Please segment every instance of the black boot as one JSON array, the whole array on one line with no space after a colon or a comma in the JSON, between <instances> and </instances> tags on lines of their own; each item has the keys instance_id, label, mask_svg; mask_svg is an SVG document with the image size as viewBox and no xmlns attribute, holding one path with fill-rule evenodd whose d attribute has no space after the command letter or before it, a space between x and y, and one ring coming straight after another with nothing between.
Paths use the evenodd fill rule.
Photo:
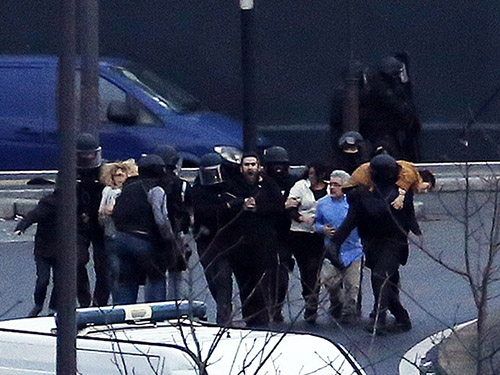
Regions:
<instances>
[{"instance_id":1,"label":"black boot","mask_svg":"<svg viewBox=\"0 0 500 375\"><path fill-rule=\"evenodd\" d=\"M31 311L29 312L28 316L31 317L35 317L39 315L43 308L43 306L41 305L35 305Z\"/></svg>"}]
</instances>

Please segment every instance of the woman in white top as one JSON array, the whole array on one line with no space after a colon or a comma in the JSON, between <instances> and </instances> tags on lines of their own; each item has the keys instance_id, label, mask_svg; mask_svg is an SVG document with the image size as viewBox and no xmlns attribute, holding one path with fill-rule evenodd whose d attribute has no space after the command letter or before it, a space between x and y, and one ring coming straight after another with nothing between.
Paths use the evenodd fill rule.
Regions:
<instances>
[{"instance_id":1,"label":"woman in white top","mask_svg":"<svg viewBox=\"0 0 500 375\"><path fill-rule=\"evenodd\" d=\"M325 180L327 176L326 166L321 162L317 161L308 164L307 169L303 177L297 181L291 189L286 203L286 207L292 220L289 239L289 249L295 258L299 269L302 287L302 294L305 301L304 317L307 322L314 323L316 319L319 299L319 278L323 257L323 237L314 231L314 221L317 201L327 194L327 184Z\"/></svg>"},{"instance_id":2,"label":"woman in white top","mask_svg":"<svg viewBox=\"0 0 500 375\"><path fill-rule=\"evenodd\" d=\"M137 175L137 167L133 159L104 164L101 168L100 179L105 186L102 192L102 196L98 212L99 222L103 226L106 238L108 239L113 237L115 233L115 229L111 217L116 200L116 198L120 195L122 187L128 177L133 175Z\"/></svg>"}]
</instances>

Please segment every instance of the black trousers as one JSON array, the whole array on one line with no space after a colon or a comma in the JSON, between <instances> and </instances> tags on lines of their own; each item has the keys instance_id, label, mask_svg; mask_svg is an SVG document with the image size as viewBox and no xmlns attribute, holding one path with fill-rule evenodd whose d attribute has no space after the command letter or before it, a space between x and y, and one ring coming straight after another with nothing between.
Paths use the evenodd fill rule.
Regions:
<instances>
[{"instance_id":1,"label":"black trousers","mask_svg":"<svg viewBox=\"0 0 500 375\"><path fill-rule=\"evenodd\" d=\"M216 320L219 325L230 325L232 321L232 316L233 312L232 305L232 296L233 292L232 285L232 271L228 255L223 253L225 247L220 242L216 242L211 245L212 237L204 237L197 240L197 248L200 261L203 267L208 286L212 296L216 303L217 312Z\"/></svg>"},{"instance_id":2,"label":"black trousers","mask_svg":"<svg viewBox=\"0 0 500 375\"><path fill-rule=\"evenodd\" d=\"M323 239L321 235L317 233L299 232L291 231L289 238L289 248L296 260L300 274L302 289L302 295L305 301L305 311L309 314L313 314L317 312L319 300L320 283L319 281L321 268L324 255L323 243Z\"/></svg>"},{"instance_id":3,"label":"black trousers","mask_svg":"<svg viewBox=\"0 0 500 375\"><path fill-rule=\"evenodd\" d=\"M52 272L54 284L54 288L52 292L49 304L49 308L53 310L57 310L57 302L55 285L56 269L56 257L49 257L35 256L36 273L37 277L35 286L34 297L34 301L35 305L39 306L43 306L46 296L48 286L50 282L51 271Z\"/></svg>"},{"instance_id":4,"label":"black trousers","mask_svg":"<svg viewBox=\"0 0 500 375\"><path fill-rule=\"evenodd\" d=\"M93 305L98 306L107 306L110 295L110 287L111 271L108 257L105 251L104 238L92 238L79 234L77 242L79 260L78 273L78 292L80 305L83 306L88 302L87 306L90 305L91 297L89 280L87 270L81 267L80 262L86 265L89 259L89 249L91 244L93 249L93 258L96 281L93 296ZM87 261L83 262L86 257Z\"/></svg>"},{"instance_id":5,"label":"black trousers","mask_svg":"<svg viewBox=\"0 0 500 375\"><path fill-rule=\"evenodd\" d=\"M278 249L278 264L273 276L274 278L274 286L275 288L273 292L274 304L272 314L273 318L281 320L282 314L282 310L288 292L289 278L289 274L293 269L294 265L292 256L288 248L288 234L286 238L278 239L277 243Z\"/></svg>"},{"instance_id":6,"label":"black trousers","mask_svg":"<svg viewBox=\"0 0 500 375\"><path fill-rule=\"evenodd\" d=\"M387 251L382 253L375 261L371 270L371 281L374 298L375 311L380 316L384 316L387 310L393 314L397 322L407 322L409 318L408 312L401 304L399 296L399 285L400 281L399 266L399 258Z\"/></svg>"},{"instance_id":7,"label":"black trousers","mask_svg":"<svg viewBox=\"0 0 500 375\"><path fill-rule=\"evenodd\" d=\"M278 260L275 235L271 233L264 234L246 234L240 237L228 252L231 267L236 279L239 288L242 310L242 316L248 326L266 326L269 322L270 318L275 301L274 293L275 287L275 271L277 268Z\"/></svg>"}]
</instances>

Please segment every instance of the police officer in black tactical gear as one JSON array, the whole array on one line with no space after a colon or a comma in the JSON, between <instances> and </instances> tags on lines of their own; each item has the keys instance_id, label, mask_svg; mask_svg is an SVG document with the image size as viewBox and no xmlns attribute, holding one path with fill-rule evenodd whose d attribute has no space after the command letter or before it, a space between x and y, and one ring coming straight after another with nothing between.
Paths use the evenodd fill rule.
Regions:
<instances>
[{"instance_id":1,"label":"police officer in black tactical gear","mask_svg":"<svg viewBox=\"0 0 500 375\"><path fill-rule=\"evenodd\" d=\"M344 112L344 102L348 95L346 85L342 84L334 93L331 121L331 130L333 139L338 143L347 130L358 130L364 139L368 155L381 146L390 152L396 159L416 162L420 159L418 140L421 129L421 124L413 101L412 84L409 73L409 57L407 53L403 52L385 57L372 67L358 68L351 78L358 81L359 101L357 110L359 111L359 129L344 129L343 119L347 116ZM334 144L334 161L337 162L345 157ZM334 169L342 169L351 172L340 165L334 165Z\"/></svg>"},{"instance_id":2,"label":"police officer in black tactical gear","mask_svg":"<svg viewBox=\"0 0 500 375\"><path fill-rule=\"evenodd\" d=\"M147 155L138 160L139 178L133 182L125 184L120 195L117 199L112 215L117 231L114 243L114 252L119 264L118 280L113 291L113 303L118 304L136 303L139 285L145 282L145 302L151 302L162 301L166 299L166 287L165 270L169 267L173 267L178 258L178 253L175 241L175 237L167 211L167 198L164 190L161 186L161 179L165 172L165 166L162 158L157 155Z\"/></svg>"},{"instance_id":3,"label":"police officer in black tactical gear","mask_svg":"<svg viewBox=\"0 0 500 375\"><path fill-rule=\"evenodd\" d=\"M182 160L179 156L175 147L166 144L155 147L153 153L161 157L165 164L165 173L161 180L161 185L167 195L167 207L170 221L171 221L175 236L180 248L185 250L184 254L175 263L175 268L168 268L168 290L167 294L169 299L180 299L180 295L182 280L182 276L181 272L187 269L187 261L190 255L190 251L187 243L191 220L192 209L191 194L191 188L189 182L177 176L182 165Z\"/></svg>"},{"instance_id":4,"label":"police officer in black tactical gear","mask_svg":"<svg viewBox=\"0 0 500 375\"><path fill-rule=\"evenodd\" d=\"M394 333L408 331L413 327L407 310L402 306L399 296L400 278L399 271L399 265L405 265L408 259L408 235L410 231L419 236L423 235L415 218L412 191L405 193L404 203L402 209L397 209L391 206L391 202L399 195L399 189L397 183L400 167L394 158L387 154L381 154L372 158L370 162L370 175L375 187L371 190L365 187L359 187L350 192L348 196L350 206L347 217L333 235L332 242L338 248L347 237L353 228L357 227L359 235L363 243L366 262L366 266L371 269L371 282L375 301L374 322L367 327L369 331L377 334ZM386 316L388 311L394 315L395 323L391 325L386 325ZM332 257L335 253L327 249L326 258Z\"/></svg>"},{"instance_id":5,"label":"police officer in black tactical gear","mask_svg":"<svg viewBox=\"0 0 500 375\"><path fill-rule=\"evenodd\" d=\"M290 230L291 220L287 212L284 207L284 203L289 194L291 188L295 182L296 178L291 175L289 170L290 164L288 153L285 148L278 146L273 146L264 150L263 156L264 160L264 167L266 175L274 179L280 189L282 200L282 212L278 215L277 222L277 235L279 250L278 248L279 263L276 278L276 301L272 315L272 319L276 322L281 322L285 319L282 314L282 310L288 289L289 277L289 272L293 271L294 264L294 260L288 248L288 239Z\"/></svg>"},{"instance_id":6,"label":"police officer in black tactical gear","mask_svg":"<svg viewBox=\"0 0 500 375\"><path fill-rule=\"evenodd\" d=\"M364 163L369 161L371 154L370 150L364 139L360 133L355 131L348 131L341 136L338 141L338 147L341 152L339 154L333 165L333 169L338 169L343 170L350 174L352 174L357 167Z\"/></svg>"},{"instance_id":7,"label":"police officer in black tactical gear","mask_svg":"<svg viewBox=\"0 0 500 375\"><path fill-rule=\"evenodd\" d=\"M405 52L385 57L379 63L376 68L366 75L366 83L360 93L360 132L364 138L370 141L373 149L382 146L390 152L395 158L415 162L419 160L418 137L421 130L421 124L418 118L413 100L411 84L408 73L408 63L409 57Z\"/></svg>"},{"instance_id":8,"label":"police officer in black tactical gear","mask_svg":"<svg viewBox=\"0 0 500 375\"><path fill-rule=\"evenodd\" d=\"M91 304L91 296L88 275L86 265L89 260L89 249L92 244L94 265L96 280L93 300L93 304L97 306L106 306L110 295L109 264L104 249L104 235L103 230L98 221L98 211L104 186L99 180L100 167L102 163L101 148L96 138L92 134L82 133L77 136L76 144L77 184L77 247L78 251L77 278L77 294L80 306L85 307Z\"/></svg>"},{"instance_id":9,"label":"police officer in black tactical gear","mask_svg":"<svg viewBox=\"0 0 500 375\"><path fill-rule=\"evenodd\" d=\"M224 225L221 213L226 207L226 201L231 197L226 194L227 190L226 173L222 157L216 153L207 153L200 160L199 172L192 190L192 199L194 215L194 230L199 258L204 270L209 289L216 303L217 310L216 315L216 322L224 327L232 324L232 272L228 256L224 250L228 247L223 233L218 232Z\"/></svg>"}]
</instances>

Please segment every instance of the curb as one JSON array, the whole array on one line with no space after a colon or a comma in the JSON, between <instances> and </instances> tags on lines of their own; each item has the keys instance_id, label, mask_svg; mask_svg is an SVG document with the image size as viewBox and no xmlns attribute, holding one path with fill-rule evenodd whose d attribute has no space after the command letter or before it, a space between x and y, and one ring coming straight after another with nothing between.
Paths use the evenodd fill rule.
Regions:
<instances>
[{"instance_id":1,"label":"curb","mask_svg":"<svg viewBox=\"0 0 500 375\"><path fill-rule=\"evenodd\" d=\"M436 186L433 193L449 193L463 191L467 189L470 191L479 192L496 191L500 189L500 173L496 174L495 171L488 170L482 171L480 175L473 175L465 179L459 171L454 169L450 171L437 173L436 178ZM11 219L18 215L22 216L35 207L39 199L51 192L54 189L41 185L33 185L27 186L19 185L17 189L10 190L4 189L0 186L0 218ZM191 182L195 180L198 168L185 168L180 173L181 177L186 179ZM301 166L291 166L292 174L297 175L305 168ZM44 172L44 177L53 177L54 173ZM421 212L426 211L422 205L419 209ZM20 175L13 173L14 179ZM32 175L28 174L22 177L32 177ZM8 186L4 179L4 186ZM427 167L427 165L416 165L419 166Z\"/></svg>"},{"instance_id":2,"label":"curb","mask_svg":"<svg viewBox=\"0 0 500 375\"><path fill-rule=\"evenodd\" d=\"M404 354L399 366L399 375L423 375L421 374L435 375L439 374L439 368L440 346L444 340L450 339L459 331L476 322L476 319L475 319L450 328L446 329L433 334L415 345Z\"/></svg>"}]
</instances>

